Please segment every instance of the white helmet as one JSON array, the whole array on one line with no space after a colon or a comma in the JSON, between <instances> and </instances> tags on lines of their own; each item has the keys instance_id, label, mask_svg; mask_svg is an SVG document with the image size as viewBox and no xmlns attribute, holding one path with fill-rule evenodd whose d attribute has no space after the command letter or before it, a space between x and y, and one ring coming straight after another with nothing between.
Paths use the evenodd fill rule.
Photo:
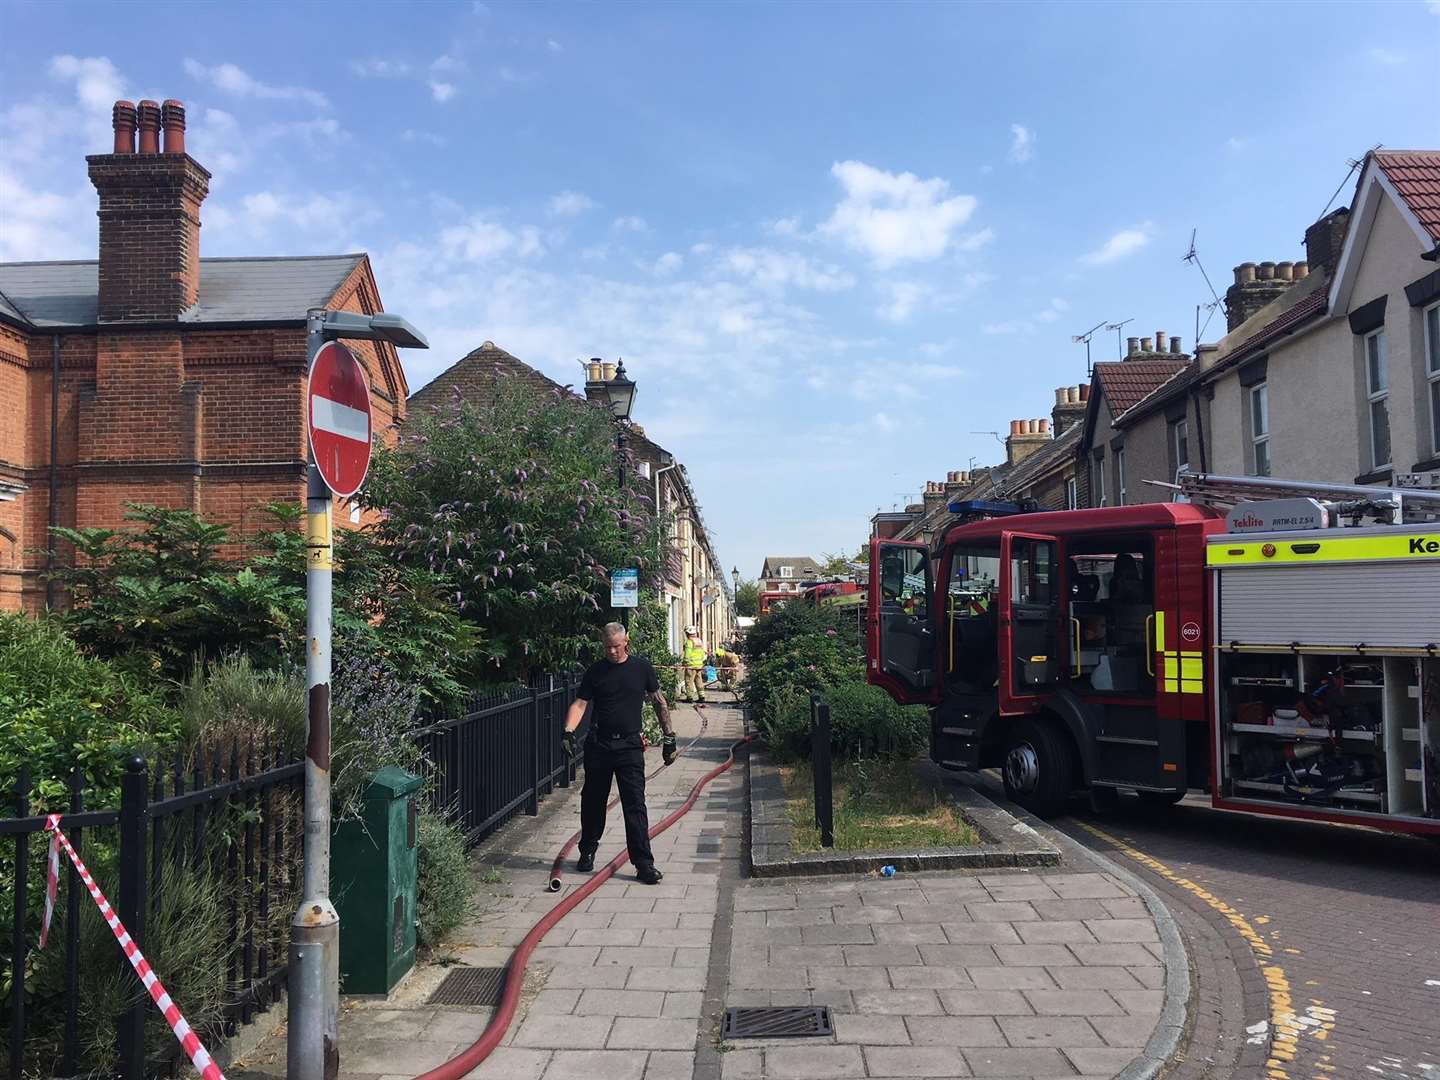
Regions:
<instances>
[{"instance_id":1,"label":"white helmet","mask_svg":"<svg viewBox=\"0 0 1440 1080\"><path fill-rule=\"evenodd\" d=\"M687 635L698 635L698 628L692 624L691 626L687 626L685 631Z\"/></svg>"}]
</instances>

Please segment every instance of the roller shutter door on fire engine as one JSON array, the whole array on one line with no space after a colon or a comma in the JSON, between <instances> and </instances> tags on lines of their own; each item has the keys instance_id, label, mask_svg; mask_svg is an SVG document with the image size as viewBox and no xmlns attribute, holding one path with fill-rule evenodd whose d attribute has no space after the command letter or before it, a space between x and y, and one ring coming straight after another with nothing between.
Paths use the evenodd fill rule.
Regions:
<instances>
[{"instance_id":1,"label":"roller shutter door on fire engine","mask_svg":"<svg viewBox=\"0 0 1440 1080\"><path fill-rule=\"evenodd\" d=\"M1428 559L1420 561L1287 566L1250 566L1226 568L1221 572L1219 644L1329 646L1348 649L1361 644L1373 648L1396 647L1419 648L1440 643L1440 562Z\"/></svg>"}]
</instances>

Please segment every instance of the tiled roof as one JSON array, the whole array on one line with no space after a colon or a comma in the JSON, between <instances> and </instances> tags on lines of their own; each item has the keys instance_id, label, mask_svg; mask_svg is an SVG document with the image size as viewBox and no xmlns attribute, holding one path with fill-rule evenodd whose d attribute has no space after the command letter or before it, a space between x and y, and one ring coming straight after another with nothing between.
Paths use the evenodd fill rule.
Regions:
<instances>
[{"instance_id":1,"label":"tiled roof","mask_svg":"<svg viewBox=\"0 0 1440 1080\"><path fill-rule=\"evenodd\" d=\"M184 324L304 321L308 308L326 306L342 283L365 257L364 253L332 256L302 257L222 258L200 259L200 300L179 318ZM0 312L38 329L95 326L98 320L98 261L92 261L0 263Z\"/></svg>"},{"instance_id":2,"label":"tiled roof","mask_svg":"<svg viewBox=\"0 0 1440 1080\"><path fill-rule=\"evenodd\" d=\"M1112 417L1112 424L1119 426L1123 423L1128 423L1149 414L1162 405L1181 396L1207 372L1192 360L1189 366L1164 383L1149 395L1120 415Z\"/></svg>"},{"instance_id":3,"label":"tiled roof","mask_svg":"<svg viewBox=\"0 0 1440 1080\"><path fill-rule=\"evenodd\" d=\"M818 562L812 558L807 556L789 557L781 556L766 557L762 566L762 571L768 571L772 566L778 569L781 566L791 566L802 576L807 572L813 573L817 575L822 572L822 568ZM778 577L778 573L762 575Z\"/></svg>"},{"instance_id":4,"label":"tiled roof","mask_svg":"<svg viewBox=\"0 0 1440 1080\"><path fill-rule=\"evenodd\" d=\"M1374 159L1395 189L1433 239L1440 243L1440 151L1382 151L1374 153Z\"/></svg>"},{"instance_id":5,"label":"tiled roof","mask_svg":"<svg viewBox=\"0 0 1440 1080\"><path fill-rule=\"evenodd\" d=\"M1117 416L1137 404L1184 369L1188 362L1179 360L1132 360L1095 363L1094 374L1104 393L1113 415Z\"/></svg>"},{"instance_id":6,"label":"tiled roof","mask_svg":"<svg viewBox=\"0 0 1440 1080\"><path fill-rule=\"evenodd\" d=\"M467 401L478 404L494 401L498 377L518 377L544 391L560 393L574 393L567 388L553 381L488 340L411 395L408 401L407 416L420 416L425 410L446 405L457 393Z\"/></svg>"}]
</instances>

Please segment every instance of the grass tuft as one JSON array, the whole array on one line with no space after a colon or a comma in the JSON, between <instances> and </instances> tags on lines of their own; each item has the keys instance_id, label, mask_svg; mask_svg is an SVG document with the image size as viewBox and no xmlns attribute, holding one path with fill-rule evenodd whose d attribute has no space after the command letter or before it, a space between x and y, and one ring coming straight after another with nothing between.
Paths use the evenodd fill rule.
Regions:
<instances>
[{"instance_id":1,"label":"grass tuft","mask_svg":"<svg viewBox=\"0 0 1440 1080\"><path fill-rule=\"evenodd\" d=\"M850 851L887 848L962 847L980 843L978 832L963 819L945 794L916 773L912 762L868 759L834 766L834 850ZM794 830L793 847L799 852L821 851L819 830L815 822L813 774L808 762L780 768L788 799L788 816Z\"/></svg>"}]
</instances>

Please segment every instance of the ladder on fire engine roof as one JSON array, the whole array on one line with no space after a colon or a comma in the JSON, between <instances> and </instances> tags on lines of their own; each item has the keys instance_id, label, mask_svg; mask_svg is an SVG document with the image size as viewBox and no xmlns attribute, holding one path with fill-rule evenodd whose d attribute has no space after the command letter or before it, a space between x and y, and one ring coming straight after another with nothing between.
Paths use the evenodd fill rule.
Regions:
<instances>
[{"instance_id":1,"label":"ladder on fire engine roof","mask_svg":"<svg viewBox=\"0 0 1440 1080\"><path fill-rule=\"evenodd\" d=\"M1239 477L1182 470L1177 473L1175 484L1149 480L1145 483L1173 490L1187 501L1228 509L1240 503L1289 498L1310 498L1320 503L1339 518L1349 517L1355 523L1366 517L1399 524L1440 520L1440 487L1420 488L1419 483L1428 481L1433 485L1440 477L1436 474L1409 474L1405 478L1416 480L1417 487L1382 487L1287 480L1267 477Z\"/></svg>"}]
</instances>

